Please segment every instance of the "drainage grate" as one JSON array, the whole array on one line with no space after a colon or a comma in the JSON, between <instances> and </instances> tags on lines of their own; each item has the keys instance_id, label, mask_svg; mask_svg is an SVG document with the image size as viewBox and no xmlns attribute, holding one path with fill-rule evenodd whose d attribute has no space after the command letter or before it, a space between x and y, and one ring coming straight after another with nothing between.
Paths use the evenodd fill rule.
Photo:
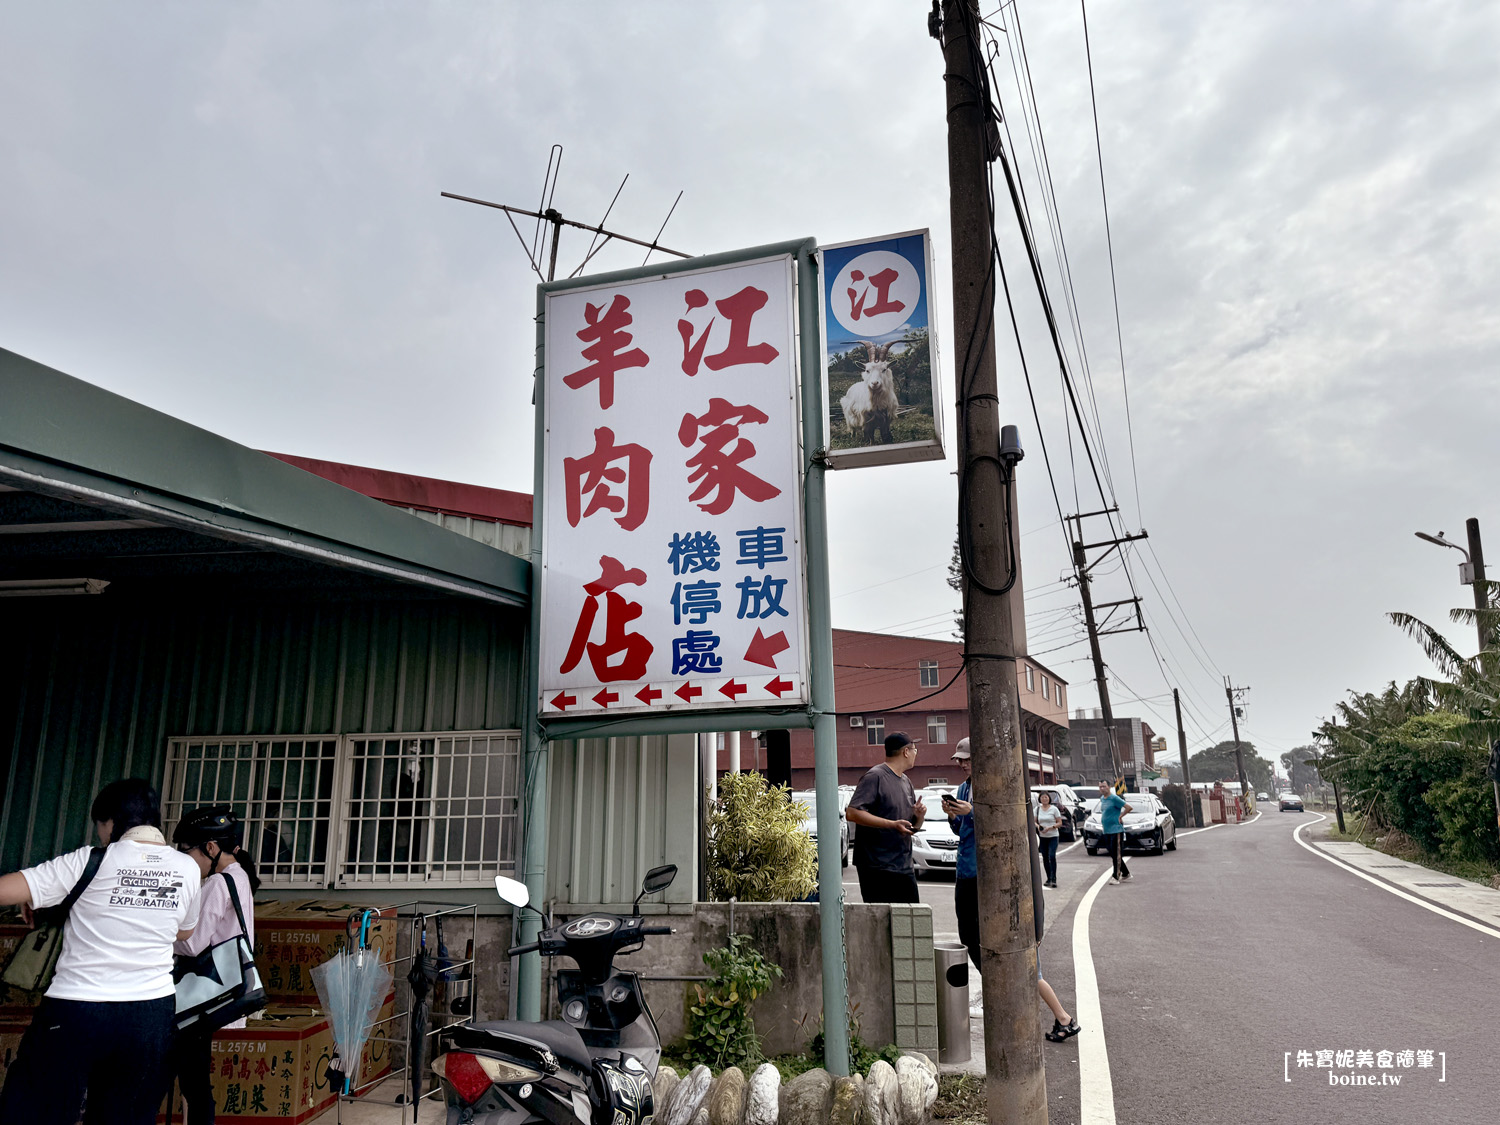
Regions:
<instances>
[{"instance_id":1,"label":"drainage grate","mask_svg":"<svg viewBox=\"0 0 1500 1125\"><path fill-rule=\"evenodd\" d=\"M1407 864L1398 864L1394 865L1369 865L1373 869L1402 869L1406 868Z\"/></svg>"},{"instance_id":2,"label":"drainage grate","mask_svg":"<svg viewBox=\"0 0 1500 1125\"><path fill-rule=\"evenodd\" d=\"M1412 885L1417 887L1436 888L1462 887L1466 884L1459 882L1448 882L1426 883L1419 882Z\"/></svg>"}]
</instances>

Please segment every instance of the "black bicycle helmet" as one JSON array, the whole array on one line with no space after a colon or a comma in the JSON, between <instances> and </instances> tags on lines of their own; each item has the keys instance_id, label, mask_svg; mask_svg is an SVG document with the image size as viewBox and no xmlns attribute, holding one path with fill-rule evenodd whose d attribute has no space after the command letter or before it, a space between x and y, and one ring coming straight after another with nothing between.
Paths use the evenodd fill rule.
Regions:
<instances>
[{"instance_id":1,"label":"black bicycle helmet","mask_svg":"<svg viewBox=\"0 0 1500 1125\"><path fill-rule=\"evenodd\" d=\"M188 810L180 817L173 831L173 843L180 848L199 847L208 842L216 842L224 851L233 851L242 839L242 826L232 807L227 805L202 806Z\"/></svg>"}]
</instances>

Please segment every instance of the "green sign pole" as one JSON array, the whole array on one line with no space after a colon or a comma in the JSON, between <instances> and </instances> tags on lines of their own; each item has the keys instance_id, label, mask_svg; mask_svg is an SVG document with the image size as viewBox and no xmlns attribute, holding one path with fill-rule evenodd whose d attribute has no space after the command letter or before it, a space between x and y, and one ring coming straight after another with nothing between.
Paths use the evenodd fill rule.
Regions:
<instances>
[{"instance_id":1,"label":"green sign pole","mask_svg":"<svg viewBox=\"0 0 1500 1125\"><path fill-rule=\"evenodd\" d=\"M809 242L798 251L798 294L801 341L804 489L804 515L810 636L810 709L813 718L823 996L825 1067L834 1077L850 1074L850 1054L842 873L840 850L837 743L825 483L825 419L823 399L824 368L819 320L820 295L815 246Z\"/></svg>"}]
</instances>

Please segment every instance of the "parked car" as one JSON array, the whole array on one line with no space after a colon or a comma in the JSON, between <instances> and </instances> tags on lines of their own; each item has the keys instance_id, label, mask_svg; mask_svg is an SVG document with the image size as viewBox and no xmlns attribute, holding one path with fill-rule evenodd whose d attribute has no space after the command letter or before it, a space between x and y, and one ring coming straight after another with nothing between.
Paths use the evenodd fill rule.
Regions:
<instances>
[{"instance_id":1,"label":"parked car","mask_svg":"<svg viewBox=\"0 0 1500 1125\"><path fill-rule=\"evenodd\" d=\"M917 876L942 874L951 878L956 876L956 862L959 838L941 811L939 800L940 793L952 790L921 790L919 794L927 804L928 812L922 828L912 836L912 851L913 863Z\"/></svg>"},{"instance_id":2,"label":"parked car","mask_svg":"<svg viewBox=\"0 0 1500 1125\"><path fill-rule=\"evenodd\" d=\"M1290 810L1301 812L1305 811L1302 799L1293 792L1287 791L1281 793L1278 797L1278 809L1283 812Z\"/></svg>"},{"instance_id":3,"label":"parked car","mask_svg":"<svg viewBox=\"0 0 1500 1125\"><path fill-rule=\"evenodd\" d=\"M1138 793L1125 793L1124 800L1132 809L1122 818L1125 847L1146 850L1159 856L1163 851L1176 851L1176 825L1171 813L1161 801L1150 794ZM1083 824L1083 843L1089 855L1096 855L1102 847L1102 816L1097 807Z\"/></svg>"},{"instance_id":4,"label":"parked car","mask_svg":"<svg viewBox=\"0 0 1500 1125\"><path fill-rule=\"evenodd\" d=\"M816 844L818 838L815 790L795 791L792 795L794 800L805 809L805 817L802 826ZM843 811L847 804L847 798L841 792L839 818L840 848L841 866L846 867L850 864L850 829Z\"/></svg>"},{"instance_id":5,"label":"parked car","mask_svg":"<svg viewBox=\"0 0 1500 1125\"><path fill-rule=\"evenodd\" d=\"M1087 818L1088 814L1084 798L1067 783L1050 783L1052 784L1035 785L1030 788L1033 810L1039 805L1038 795L1044 791L1050 792L1054 803L1068 814L1060 826L1059 836L1061 840L1069 842L1076 840L1079 827Z\"/></svg>"}]
</instances>

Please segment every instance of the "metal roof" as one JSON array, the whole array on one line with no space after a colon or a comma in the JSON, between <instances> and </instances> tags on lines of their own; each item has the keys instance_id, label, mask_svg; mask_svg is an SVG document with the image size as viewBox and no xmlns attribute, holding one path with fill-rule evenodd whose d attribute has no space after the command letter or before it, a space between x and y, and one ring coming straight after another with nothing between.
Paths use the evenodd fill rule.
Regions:
<instances>
[{"instance_id":1,"label":"metal roof","mask_svg":"<svg viewBox=\"0 0 1500 1125\"><path fill-rule=\"evenodd\" d=\"M0 502L0 570L11 572L29 562L59 566L131 555L135 548L155 546L154 556L166 558L174 547L232 544L241 554L278 555L310 564L515 606L529 605L530 566L526 561L457 534L215 434L0 348Z\"/></svg>"}]
</instances>

